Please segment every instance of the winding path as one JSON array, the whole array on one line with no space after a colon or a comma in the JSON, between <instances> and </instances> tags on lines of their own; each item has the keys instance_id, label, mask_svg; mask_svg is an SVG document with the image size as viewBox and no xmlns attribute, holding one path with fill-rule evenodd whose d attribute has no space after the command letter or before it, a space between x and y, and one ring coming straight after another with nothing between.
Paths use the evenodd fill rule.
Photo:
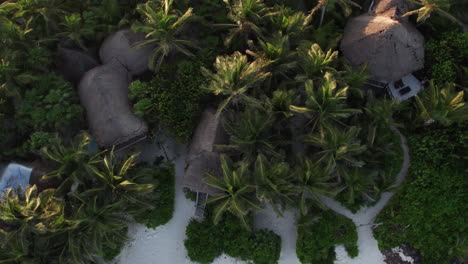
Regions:
<instances>
[{"instance_id":1,"label":"winding path","mask_svg":"<svg viewBox=\"0 0 468 264\"><path fill-rule=\"evenodd\" d=\"M355 258L350 258L342 245L336 247L337 258L334 264L384 264L384 258L379 249L376 239L374 238L371 226L379 213L394 194L393 192L385 192L374 206L362 208L354 214L349 210L336 201L328 197L321 196L320 199L325 205L334 211L351 219L355 223L358 234L358 241L359 255ZM401 169L397 175L395 184L392 187L396 187L400 185L406 176L410 163L409 152L406 137L399 132L396 128L392 127L392 130L400 136L401 140L401 145L403 152L403 163Z\"/></svg>"}]
</instances>

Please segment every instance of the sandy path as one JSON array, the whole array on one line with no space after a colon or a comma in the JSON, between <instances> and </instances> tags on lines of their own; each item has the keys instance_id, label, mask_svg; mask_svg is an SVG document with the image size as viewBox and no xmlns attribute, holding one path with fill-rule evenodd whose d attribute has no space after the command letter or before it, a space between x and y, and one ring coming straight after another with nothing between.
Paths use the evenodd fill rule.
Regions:
<instances>
[{"instance_id":1,"label":"sandy path","mask_svg":"<svg viewBox=\"0 0 468 264\"><path fill-rule=\"evenodd\" d=\"M282 217L278 217L276 213L269 203L263 210L256 212L254 220L255 224L255 229L267 229L272 231L281 236L281 251L280 258L278 262L280 264L301 264L296 254L297 229L295 220L296 216L295 212L291 210L284 211Z\"/></svg>"},{"instance_id":2,"label":"sandy path","mask_svg":"<svg viewBox=\"0 0 468 264\"><path fill-rule=\"evenodd\" d=\"M337 259L335 260L335 264L385 264L383 256L378 247L378 244L374 237L370 224L373 224L375 219L378 214L384 207L393 195L393 192L385 192L381 197L379 201L372 207L361 208L357 213L353 214L336 201L328 197L321 196L321 201L328 207L334 211L351 219L356 224L358 235L358 239L359 255L353 259L349 257L343 246L336 246ZM391 129L401 137L401 146L403 150L403 162L402 167L396 178L395 187L400 185L404 179L408 170L410 162L409 156L409 152L406 139L395 127Z\"/></svg>"},{"instance_id":3,"label":"sandy path","mask_svg":"<svg viewBox=\"0 0 468 264\"><path fill-rule=\"evenodd\" d=\"M182 187L182 180L185 166L186 146L175 143L171 138L162 138L161 143L148 144L148 142L142 142L135 146L130 152L137 150L141 152L139 159L152 163L157 156L166 156L175 163L176 186L175 203L175 209L173 217L166 225L153 229L149 229L142 225L138 224L131 224L129 227L129 234L130 240L116 259L108 264L192 264L193 262L189 260L184 244L185 237L185 229L194 213L194 202L186 199ZM244 262L222 255L215 260L212 264L242 264Z\"/></svg>"}]
</instances>

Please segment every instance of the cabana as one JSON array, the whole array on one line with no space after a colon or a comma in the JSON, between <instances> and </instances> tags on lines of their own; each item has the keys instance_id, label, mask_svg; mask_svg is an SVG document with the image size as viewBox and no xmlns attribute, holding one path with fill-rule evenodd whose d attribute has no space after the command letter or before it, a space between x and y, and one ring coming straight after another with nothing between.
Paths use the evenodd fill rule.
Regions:
<instances>
[{"instance_id":1,"label":"cabana","mask_svg":"<svg viewBox=\"0 0 468 264\"><path fill-rule=\"evenodd\" d=\"M87 114L87 118L92 135L100 147L109 148L113 147L122 148L130 143L134 143L145 138L148 128L145 122L135 116L132 110L128 97L128 89L131 79L130 75L125 67L117 60L113 59L107 64L95 68L87 72L81 81L78 88L81 104L86 110Z\"/></svg>"},{"instance_id":2,"label":"cabana","mask_svg":"<svg viewBox=\"0 0 468 264\"><path fill-rule=\"evenodd\" d=\"M407 92L399 99L400 93L390 93L400 100L409 98L408 95L415 95L419 90L421 86L419 82L414 82L415 77L410 74L424 67L424 39L422 35L413 25L408 22L406 17L401 17L408 9L406 3L400 0L384 0L376 3L374 10L369 13L351 19L346 26L343 39L340 46L344 56L352 66L359 67L366 64L374 82L380 82L383 87L391 87L393 83L399 81L403 78L413 80L407 83L416 85L406 87L414 90Z\"/></svg>"},{"instance_id":3,"label":"cabana","mask_svg":"<svg viewBox=\"0 0 468 264\"><path fill-rule=\"evenodd\" d=\"M203 217L204 203L209 196L216 196L223 193L221 191L204 183L203 180L206 176L205 173L209 171L215 174L219 174L220 170L219 149L215 146L227 143L227 136L222 125L221 118L216 119L216 109L212 108L206 108L202 115L201 120L196 129L190 145L186 161L186 167L183 182L183 186L198 194L197 195L197 199L195 212L196 216Z\"/></svg>"}]
</instances>

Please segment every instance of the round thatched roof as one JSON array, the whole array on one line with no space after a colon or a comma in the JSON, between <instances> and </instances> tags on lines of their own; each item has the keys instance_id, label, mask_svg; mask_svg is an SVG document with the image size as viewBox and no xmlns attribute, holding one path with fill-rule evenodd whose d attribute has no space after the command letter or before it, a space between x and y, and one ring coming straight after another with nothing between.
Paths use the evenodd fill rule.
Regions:
<instances>
[{"instance_id":1,"label":"round thatched roof","mask_svg":"<svg viewBox=\"0 0 468 264\"><path fill-rule=\"evenodd\" d=\"M406 75L424 67L424 39L420 32L410 24L398 21L386 16L365 15L361 15L350 20L346 26L343 39L340 47L346 59L354 66L361 66L367 62L369 73L377 80L395 81Z\"/></svg>"},{"instance_id":2,"label":"round thatched roof","mask_svg":"<svg viewBox=\"0 0 468 264\"><path fill-rule=\"evenodd\" d=\"M86 109L89 126L92 134L98 144L102 147L109 148L115 145L126 143L135 138L146 134L148 130L147 125L141 120L134 115L133 111L128 99L128 87L131 79L127 70L116 60L111 60L109 63L95 68L87 72L81 81L78 88L82 106Z\"/></svg>"}]
</instances>

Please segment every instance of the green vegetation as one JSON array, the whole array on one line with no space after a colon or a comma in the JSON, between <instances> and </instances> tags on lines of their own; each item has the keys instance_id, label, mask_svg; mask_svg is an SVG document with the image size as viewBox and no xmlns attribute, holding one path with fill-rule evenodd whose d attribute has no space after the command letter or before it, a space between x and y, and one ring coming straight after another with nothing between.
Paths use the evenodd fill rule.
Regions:
<instances>
[{"instance_id":1,"label":"green vegetation","mask_svg":"<svg viewBox=\"0 0 468 264\"><path fill-rule=\"evenodd\" d=\"M192 133L202 109L203 104L206 94L199 87L206 82L200 73L200 64L192 61L183 61L174 66L169 65L161 68L159 72L151 82L145 83L138 81L133 82L128 89L130 90L129 97L134 103L134 110L137 115L143 118L149 123L150 127L154 128L160 125L167 127L171 135L181 142L187 142L191 137Z\"/></svg>"},{"instance_id":2,"label":"green vegetation","mask_svg":"<svg viewBox=\"0 0 468 264\"><path fill-rule=\"evenodd\" d=\"M432 39L425 44L425 48L427 56L426 63L427 69L436 85L441 85L447 82L456 82L461 85L467 85L466 75L462 74L464 68L467 66L462 63L468 59L468 33L460 30L452 30L454 31L445 32L437 38Z\"/></svg>"},{"instance_id":3,"label":"green vegetation","mask_svg":"<svg viewBox=\"0 0 468 264\"><path fill-rule=\"evenodd\" d=\"M351 220L341 215L336 214L330 210L319 212L315 209L316 212L305 215L299 220L298 227L298 238L296 244L296 249L297 255L301 263L311 264L315 263L332 264L335 258L335 245L344 245L350 257L356 257L358 253L357 241L358 237L355 225Z\"/></svg>"},{"instance_id":4,"label":"green vegetation","mask_svg":"<svg viewBox=\"0 0 468 264\"><path fill-rule=\"evenodd\" d=\"M400 137L390 129L397 126L408 135L413 162L408 179L392 203L377 220L385 224L375 230L383 248L407 242L422 251L425 262L438 264L456 256L463 256L466 230L463 220L466 201L462 159L466 146L466 104L468 35L455 24L466 21L462 1L416 0L417 8L406 15L416 14L426 39L426 75L431 79L415 100L400 104L361 88L368 77L367 64L356 70L344 61L337 49L348 17L361 12L362 0L303 1L309 12L300 11L296 0L204 0L200 1L146 0L89 0L77 1L55 0L7 0L0 3L0 161L19 160L29 162L42 158L52 164L52 171L42 178L57 184L54 188L39 192L38 187L30 187L23 193L8 191L0 204L0 263L93 263L99 258L111 259L118 254L127 237L128 215L151 228L166 224L172 216L174 208L174 164L136 164L136 154L119 160L110 149L89 155L87 135L75 142L71 139L87 128L75 87L54 73L59 66L54 64L57 47L67 48L94 55L102 40L112 32L126 26L147 36L139 45L154 48L148 64L152 70L135 77L129 88L129 97L136 115L147 122L153 136L164 129L179 142L189 142L203 107L215 105L230 142L222 146L221 173L209 172L206 183L220 190L222 194L210 198L207 219L201 222L192 221L187 228L186 246L191 260L208 263L222 253L257 263L276 263L279 257L280 237L269 231L252 231L254 211L269 203L279 216L287 208L298 209L300 222L297 253L302 263L333 263L333 245L344 244L350 256L357 256L356 234L352 221L325 210L318 197L324 195L334 198L353 211L376 202L384 191L390 191L402 163Z\"/></svg>"},{"instance_id":5,"label":"green vegetation","mask_svg":"<svg viewBox=\"0 0 468 264\"><path fill-rule=\"evenodd\" d=\"M281 246L281 238L276 234L270 231L262 230L254 232L249 231L242 227L237 218L230 214L223 218L217 225L213 225L210 220L212 211L208 210L207 214L207 219L200 222L196 220L192 220L187 227L186 232L187 238L184 242L191 260L206 264L211 262L223 252L230 256L244 260L250 260L257 264L272 264L278 262ZM252 221L250 214L248 221Z\"/></svg>"},{"instance_id":6,"label":"green vegetation","mask_svg":"<svg viewBox=\"0 0 468 264\"><path fill-rule=\"evenodd\" d=\"M155 207L152 209L148 209L141 213L135 216L135 220L139 223L145 224L149 228L155 228L168 222L172 219L175 204L175 177L174 164L168 163L157 168L146 168L145 171L139 172L151 175L152 179L151 182L156 182L155 187L153 190L153 195L158 198L151 204Z\"/></svg>"},{"instance_id":7,"label":"green vegetation","mask_svg":"<svg viewBox=\"0 0 468 264\"><path fill-rule=\"evenodd\" d=\"M466 247L461 243L466 235L468 228L465 220L467 216L467 197L466 192L467 188L465 159L468 143L466 133L467 126L465 122L463 125L434 129L410 137L408 141L411 152L411 166L405 183L402 188L378 217L375 222L384 224L375 229L375 234L381 248L390 248L396 246L400 243L405 242L420 250L423 258L423 263L433 264L451 263L452 258L466 256Z\"/></svg>"},{"instance_id":8,"label":"green vegetation","mask_svg":"<svg viewBox=\"0 0 468 264\"><path fill-rule=\"evenodd\" d=\"M35 185L27 188L24 193L8 189L0 203L0 260L10 263L93 263L100 257L110 260L117 255L127 238L128 221L125 216L130 215L151 227L167 222L172 216L174 193L174 172L172 166L156 168L141 165L135 166L136 154L121 160L116 159L113 151L88 154L87 149L90 138L86 135L82 135L70 146L65 146L58 142L42 149L43 158L54 164L54 169L45 175L43 179L57 179L59 184L56 189L48 189L39 193ZM157 214L158 218L147 218Z\"/></svg>"}]
</instances>

